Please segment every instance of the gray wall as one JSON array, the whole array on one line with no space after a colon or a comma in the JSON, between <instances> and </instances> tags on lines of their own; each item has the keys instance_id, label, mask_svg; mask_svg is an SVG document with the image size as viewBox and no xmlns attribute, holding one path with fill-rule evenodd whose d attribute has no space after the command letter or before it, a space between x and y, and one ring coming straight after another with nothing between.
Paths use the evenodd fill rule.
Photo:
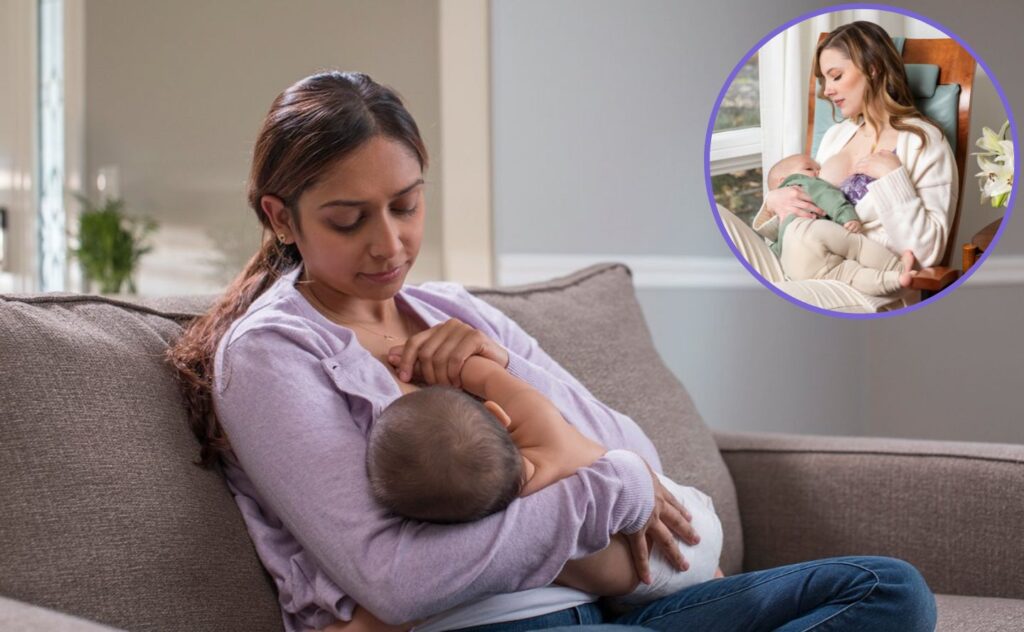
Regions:
<instances>
[{"instance_id":1,"label":"gray wall","mask_svg":"<svg viewBox=\"0 0 1024 632\"><path fill-rule=\"evenodd\" d=\"M707 55L719 46L720 35L695 16L694 6L677 0L635 3L625 1L590 0L492 2L493 120L496 253L565 253L727 254L708 211L704 190L702 149L708 118L720 85L741 54ZM771 9L752 2L741 13L773 14Z\"/></svg>"},{"instance_id":2,"label":"gray wall","mask_svg":"<svg viewBox=\"0 0 1024 632\"><path fill-rule=\"evenodd\" d=\"M742 56L774 27L822 5L817 2L790 0L760 3L733 0L717 2L525 1L493 0L494 172L497 257L522 253L732 257L714 223L705 192L703 150L707 122L722 83ZM1024 389L1024 337L1018 332L1024 297L1020 283L991 286L973 278L953 295L916 313L883 320L856 322L808 313L757 286L750 289L641 288L638 293L662 357L688 387L710 426L726 429L1024 442L1024 409L1017 394ZM1019 63L1024 47L1016 31L1024 21L1024 5L1010 0L974 4L965 12L963 2L907 0L899 5L923 14L958 33L987 64L1014 104L1024 102L1024 70ZM1024 230L1014 220L996 254L1024 254Z\"/></svg>"},{"instance_id":3,"label":"gray wall","mask_svg":"<svg viewBox=\"0 0 1024 632\"><path fill-rule=\"evenodd\" d=\"M245 185L256 135L272 100L285 88L308 74L327 69L359 70L399 90L420 126L427 146L438 148L440 111L437 1L410 0L366 1L308 0L298 3L281 0L131 0L86 0L86 159L89 178L104 165L117 165L129 212L149 214L161 223L156 252L142 260L139 291L150 294L219 290L226 278L200 276L221 270L230 278L258 245L260 230L245 198ZM440 222L429 222L417 274L427 279L440 276ZM439 171L428 173L427 208L440 207ZM221 260L220 267L202 266L203 260Z\"/></svg>"}]
</instances>

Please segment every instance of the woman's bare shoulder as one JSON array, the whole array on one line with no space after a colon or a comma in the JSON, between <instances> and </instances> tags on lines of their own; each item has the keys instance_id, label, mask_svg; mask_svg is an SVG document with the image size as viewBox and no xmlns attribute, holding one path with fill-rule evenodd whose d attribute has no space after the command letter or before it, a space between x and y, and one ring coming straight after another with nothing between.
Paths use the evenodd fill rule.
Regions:
<instances>
[{"instance_id":1,"label":"woman's bare shoulder","mask_svg":"<svg viewBox=\"0 0 1024 632\"><path fill-rule=\"evenodd\" d=\"M849 139L853 132L857 129L858 125L849 119L846 119L828 128L822 138L818 147L818 151L815 159L820 162L839 152Z\"/></svg>"}]
</instances>

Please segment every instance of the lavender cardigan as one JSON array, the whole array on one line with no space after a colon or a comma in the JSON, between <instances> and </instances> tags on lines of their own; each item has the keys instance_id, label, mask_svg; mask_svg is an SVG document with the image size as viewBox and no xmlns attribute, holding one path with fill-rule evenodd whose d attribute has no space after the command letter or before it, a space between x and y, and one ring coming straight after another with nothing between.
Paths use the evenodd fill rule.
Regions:
<instances>
[{"instance_id":1,"label":"lavender cardigan","mask_svg":"<svg viewBox=\"0 0 1024 632\"><path fill-rule=\"evenodd\" d=\"M419 619L492 594L515 592L550 584L567 561L605 548L612 533L637 531L646 523L654 504L651 478L639 454L660 474L662 465L652 444L632 420L604 405L552 359L516 323L457 284L435 283L404 287L396 296L429 327L454 317L480 330L509 350L508 371L542 391L581 432L611 450L592 466L529 497L514 501L505 511L465 525L436 525L404 520L385 511L372 499L365 471L366 435L377 416L401 391L388 370L361 346L353 332L322 317L293 286L302 266L284 275L235 322L221 340L215 356L213 398L215 411L233 446L225 472L260 559L277 585L286 630L290 632L349 619L357 602L390 624Z\"/></svg>"}]
</instances>

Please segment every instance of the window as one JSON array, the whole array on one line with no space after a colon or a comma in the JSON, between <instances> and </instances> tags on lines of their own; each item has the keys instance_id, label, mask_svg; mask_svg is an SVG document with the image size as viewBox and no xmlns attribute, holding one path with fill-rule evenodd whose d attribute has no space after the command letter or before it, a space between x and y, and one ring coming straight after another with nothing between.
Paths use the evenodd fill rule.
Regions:
<instances>
[{"instance_id":1,"label":"window","mask_svg":"<svg viewBox=\"0 0 1024 632\"><path fill-rule=\"evenodd\" d=\"M714 128L715 132L727 130L742 129L760 126L758 55L755 53L744 65L737 74L723 99L716 117Z\"/></svg>"},{"instance_id":2,"label":"window","mask_svg":"<svg viewBox=\"0 0 1024 632\"><path fill-rule=\"evenodd\" d=\"M64 93L63 0L39 0L39 102L39 156L38 160L40 284L41 291L60 291L65 289L64 279L67 243L65 235L64 178Z\"/></svg>"},{"instance_id":3,"label":"window","mask_svg":"<svg viewBox=\"0 0 1024 632\"><path fill-rule=\"evenodd\" d=\"M749 224L762 203L763 195L763 180L761 151L759 68L758 56L756 52L739 71L727 91L717 113L712 135L710 151L710 172L713 192L717 202L732 211Z\"/></svg>"}]
</instances>

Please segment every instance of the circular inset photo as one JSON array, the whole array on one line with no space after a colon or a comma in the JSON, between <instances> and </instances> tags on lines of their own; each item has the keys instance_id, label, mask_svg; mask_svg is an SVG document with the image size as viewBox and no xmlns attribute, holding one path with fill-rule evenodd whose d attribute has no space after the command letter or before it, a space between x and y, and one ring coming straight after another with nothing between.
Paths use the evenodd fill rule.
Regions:
<instances>
[{"instance_id":1,"label":"circular inset photo","mask_svg":"<svg viewBox=\"0 0 1024 632\"><path fill-rule=\"evenodd\" d=\"M781 297L812 311L848 318L874 318L913 311L954 290L981 266L995 245L1012 208L1016 127L1002 90L981 59L948 29L917 14L860 4L856 9L821 11L798 18L767 35L737 65L720 92L709 123L705 151L708 194L717 223L734 254L759 281Z\"/></svg>"}]
</instances>

